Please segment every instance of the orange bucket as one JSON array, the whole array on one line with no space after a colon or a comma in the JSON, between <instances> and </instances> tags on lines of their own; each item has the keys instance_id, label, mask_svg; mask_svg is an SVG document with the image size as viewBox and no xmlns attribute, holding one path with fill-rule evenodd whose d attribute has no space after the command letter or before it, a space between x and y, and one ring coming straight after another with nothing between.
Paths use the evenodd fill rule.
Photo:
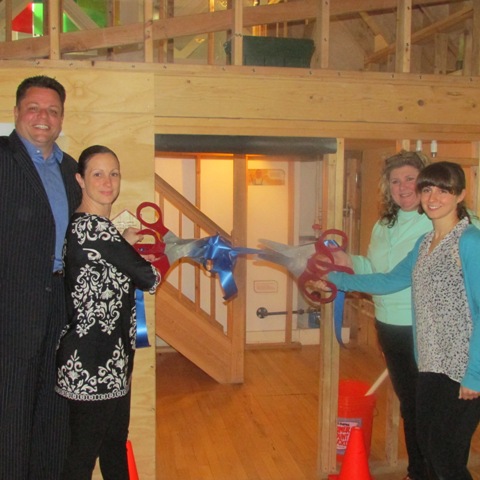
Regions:
<instances>
[{"instance_id":1,"label":"orange bucket","mask_svg":"<svg viewBox=\"0 0 480 480\"><path fill-rule=\"evenodd\" d=\"M368 457L370 451L374 410L376 405L376 394L365 396L371 386L361 381L351 380L340 380L339 386L337 425L337 461L341 462L345 453L350 435L351 429L356 426L361 428L364 436L366 452Z\"/></svg>"}]
</instances>

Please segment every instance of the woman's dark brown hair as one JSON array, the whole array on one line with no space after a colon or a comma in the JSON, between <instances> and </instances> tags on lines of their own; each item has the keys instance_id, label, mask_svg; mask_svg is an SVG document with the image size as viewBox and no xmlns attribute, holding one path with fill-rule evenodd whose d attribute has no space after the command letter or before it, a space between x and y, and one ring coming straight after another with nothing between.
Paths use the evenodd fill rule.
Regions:
<instances>
[{"instance_id":1,"label":"woman's dark brown hair","mask_svg":"<svg viewBox=\"0 0 480 480\"><path fill-rule=\"evenodd\" d=\"M423 169L417 178L416 187L419 194L423 188L433 186L457 196L461 194L466 188L466 180L463 168L458 164L446 161L434 163ZM459 219L467 217L471 220L466 205L465 200L457 204L457 215ZM420 204L418 210L420 214L425 212Z\"/></svg>"}]
</instances>

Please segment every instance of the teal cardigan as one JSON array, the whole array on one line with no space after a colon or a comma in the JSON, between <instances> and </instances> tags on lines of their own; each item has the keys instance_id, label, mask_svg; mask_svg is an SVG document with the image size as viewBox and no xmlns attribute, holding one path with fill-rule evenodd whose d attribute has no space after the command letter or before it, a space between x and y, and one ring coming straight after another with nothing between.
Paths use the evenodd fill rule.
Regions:
<instances>
[{"instance_id":1,"label":"teal cardigan","mask_svg":"<svg viewBox=\"0 0 480 480\"><path fill-rule=\"evenodd\" d=\"M469 349L469 359L464 377L461 382L462 385L475 391L480 391L480 230L470 224L459 239L459 251L468 302L472 317L473 327ZM333 272L328 275L328 280L335 284L342 291L355 291L368 293L376 295L389 294L411 287L413 270L418 256L419 247L425 235L419 238L414 247L406 257L391 271L387 273L378 273L354 275L337 272ZM415 308L412 303L413 325L415 333Z\"/></svg>"},{"instance_id":2,"label":"teal cardigan","mask_svg":"<svg viewBox=\"0 0 480 480\"><path fill-rule=\"evenodd\" d=\"M400 209L397 215L397 220L393 226L386 225L383 220L377 221L372 230L367 256L351 255L354 270L355 274L385 273L393 269L410 251L421 236L433 229L431 221L425 214L419 214L416 210L407 212ZM372 299L375 306L375 316L378 321L389 325L412 326L413 321L412 317L411 294L410 288L405 289L388 295L373 295Z\"/></svg>"}]
</instances>

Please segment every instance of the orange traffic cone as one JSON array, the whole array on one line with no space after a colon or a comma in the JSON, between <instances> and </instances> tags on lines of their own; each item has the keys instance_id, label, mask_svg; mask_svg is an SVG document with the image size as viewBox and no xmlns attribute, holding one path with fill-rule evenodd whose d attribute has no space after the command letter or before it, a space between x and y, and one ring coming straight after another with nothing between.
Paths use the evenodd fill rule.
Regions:
<instances>
[{"instance_id":1,"label":"orange traffic cone","mask_svg":"<svg viewBox=\"0 0 480 480\"><path fill-rule=\"evenodd\" d=\"M338 480L373 480L369 470L368 459L364 440L363 433L360 427L353 427L351 430L344 458L342 464Z\"/></svg>"},{"instance_id":2,"label":"orange traffic cone","mask_svg":"<svg viewBox=\"0 0 480 480\"><path fill-rule=\"evenodd\" d=\"M139 480L135 459L134 457L132 445L130 440L127 440L127 458L128 462L129 478L131 480Z\"/></svg>"}]
</instances>

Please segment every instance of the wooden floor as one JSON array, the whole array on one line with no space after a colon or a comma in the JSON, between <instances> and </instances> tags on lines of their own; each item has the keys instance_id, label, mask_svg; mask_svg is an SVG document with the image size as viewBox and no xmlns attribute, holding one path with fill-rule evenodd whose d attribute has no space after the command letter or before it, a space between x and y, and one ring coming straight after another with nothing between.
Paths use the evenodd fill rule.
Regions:
<instances>
[{"instance_id":1,"label":"wooden floor","mask_svg":"<svg viewBox=\"0 0 480 480\"><path fill-rule=\"evenodd\" d=\"M283 349L247 350L245 360L245 382L240 385L220 385L179 354L174 352L157 353L157 480L318 480L322 478L317 472L317 442L319 346L305 346L300 349ZM399 466L394 469L386 467L384 452L385 410L388 378L377 392L377 404L374 417L370 457L370 469L376 480L401 480L405 474L405 450L402 435L399 436ZM354 378L372 384L385 368L381 355L374 349L351 346L341 351L341 378ZM477 430L472 448L471 470L474 480L480 480L480 463L476 460L480 452L480 434Z\"/></svg>"}]
</instances>

